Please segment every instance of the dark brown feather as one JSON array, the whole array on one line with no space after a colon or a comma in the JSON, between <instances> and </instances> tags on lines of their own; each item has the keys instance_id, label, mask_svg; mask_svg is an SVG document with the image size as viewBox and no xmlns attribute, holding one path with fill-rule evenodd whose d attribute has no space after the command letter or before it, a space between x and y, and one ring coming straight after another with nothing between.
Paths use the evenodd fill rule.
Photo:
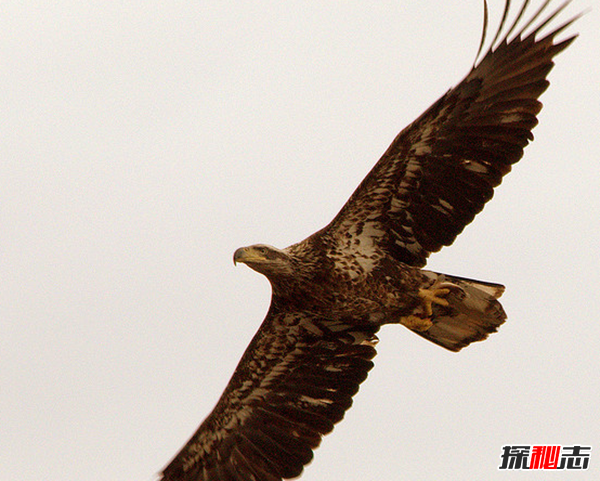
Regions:
<instances>
[{"instance_id":1,"label":"dark brown feather","mask_svg":"<svg viewBox=\"0 0 600 481\"><path fill-rule=\"evenodd\" d=\"M537 123L537 116L542 106L538 99L548 86L547 76L554 64L552 59L572 42L575 36L554 44L554 38L574 21L576 17L538 39L540 32L567 4L562 5L546 19L540 21L540 16L548 2L536 12L514 38L508 39L526 10L526 1L502 40L498 41L507 19L509 6L507 2L500 26L484 56L463 81L444 95L413 123L401 132L329 226L319 233L333 240L346 238L346 233L362 222L361 236L370 236L378 246L401 262L422 267L429 255L452 243L456 237L493 196L493 190L522 156L524 147L534 138L531 131ZM487 33L487 16L481 46ZM524 32L536 22L537 26L530 32ZM339 249L349 249L348 245L341 244Z\"/></svg>"},{"instance_id":2,"label":"dark brown feather","mask_svg":"<svg viewBox=\"0 0 600 481\"><path fill-rule=\"evenodd\" d=\"M217 406L186 445L162 473L164 481L193 481L206 479L243 480L279 480L298 476L312 457L312 450L318 446L323 435L329 433L351 405L353 396L373 365L371 361L376 352L371 344L378 326L360 327L335 323L335 330L328 330L329 320L313 318L305 313L284 314L271 311L245 353ZM359 345L353 345L347 339L358 339ZM320 336L314 334L317 324Z\"/></svg>"}]
</instances>

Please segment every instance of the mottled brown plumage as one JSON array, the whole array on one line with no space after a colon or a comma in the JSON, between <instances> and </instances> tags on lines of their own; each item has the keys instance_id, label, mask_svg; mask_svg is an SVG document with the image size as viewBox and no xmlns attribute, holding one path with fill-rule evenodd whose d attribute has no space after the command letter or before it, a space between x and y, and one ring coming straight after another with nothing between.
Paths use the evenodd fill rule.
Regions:
<instances>
[{"instance_id":1,"label":"mottled brown plumage","mask_svg":"<svg viewBox=\"0 0 600 481\"><path fill-rule=\"evenodd\" d=\"M497 299L503 293L503 286L421 270L429 254L449 245L492 197L494 189L523 154L542 105L537 99L548 86L547 76L553 65L553 57L572 43L574 36L554 44L555 36L573 22L575 18L542 37L540 32L567 4L561 6L542 22L539 17L549 1L512 37L528 5L526 0L512 25L505 29L509 6L507 1L501 24L486 53L460 84L446 93L420 117L401 132L330 224L300 243L281 250L262 244L236 250L234 258L266 276L272 284L272 302L265 320L251 342L214 410L162 473L163 481L279 481L299 476L321 440L340 421L373 364L377 331L382 324L400 323L425 338L454 352L473 342L483 340L504 322L505 314ZM487 34L487 8L482 39L482 47Z\"/></svg>"}]
</instances>

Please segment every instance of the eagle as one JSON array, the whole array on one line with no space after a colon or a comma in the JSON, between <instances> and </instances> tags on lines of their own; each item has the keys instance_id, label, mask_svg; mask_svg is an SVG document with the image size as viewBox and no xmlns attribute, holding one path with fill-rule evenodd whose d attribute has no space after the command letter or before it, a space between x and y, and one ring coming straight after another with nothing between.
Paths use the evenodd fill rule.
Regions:
<instances>
[{"instance_id":1,"label":"eagle","mask_svg":"<svg viewBox=\"0 0 600 481\"><path fill-rule=\"evenodd\" d=\"M159 476L162 481L279 481L300 476L321 441L343 417L373 365L378 329L385 324L402 324L416 334L454 353L474 342L484 340L504 322L507 316L498 300L504 289L502 285L423 270L429 255L452 243L492 197L494 189L522 156L542 106L538 99L549 85L547 77L554 65L553 58L573 42L577 34L556 42L555 38L581 15L577 15L544 35L540 32L568 5L568 1L544 17L543 12L552 0L548 0L525 22L526 0L509 22L510 0L506 1L498 29L486 50L489 11L484 3L483 35L472 69L458 85L450 89L415 121L403 129L332 221L325 227L304 240L283 249L261 244L236 249L233 263L243 263L268 278L273 292L267 316L248 346L215 408Z\"/></svg>"}]
</instances>

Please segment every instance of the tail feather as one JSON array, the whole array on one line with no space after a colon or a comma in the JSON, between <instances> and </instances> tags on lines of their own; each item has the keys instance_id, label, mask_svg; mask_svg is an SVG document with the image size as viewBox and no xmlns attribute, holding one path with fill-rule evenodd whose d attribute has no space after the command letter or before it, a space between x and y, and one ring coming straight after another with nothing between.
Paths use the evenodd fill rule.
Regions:
<instances>
[{"instance_id":1,"label":"tail feather","mask_svg":"<svg viewBox=\"0 0 600 481\"><path fill-rule=\"evenodd\" d=\"M421 336L449 350L456 352L473 342L485 340L492 333L496 332L499 326L505 322L506 315L498 299L504 291L503 285L479 281L442 274L430 273L436 276L436 281L451 289L445 298L448 302L449 306L433 305L432 326L425 331L413 331Z\"/></svg>"}]
</instances>

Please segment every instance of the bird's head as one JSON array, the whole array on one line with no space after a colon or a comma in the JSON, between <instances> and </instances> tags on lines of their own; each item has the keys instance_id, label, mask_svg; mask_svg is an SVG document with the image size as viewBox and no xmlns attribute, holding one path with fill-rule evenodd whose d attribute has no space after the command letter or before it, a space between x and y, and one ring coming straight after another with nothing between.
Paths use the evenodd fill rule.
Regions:
<instances>
[{"instance_id":1,"label":"bird's head","mask_svg":"<svg viewBox=\"0 0 600 481\"><path fill-rule=\"evenodd\" d=\"M260 244L240 248L235 251L233 258L234 264L240 263L244 263L254 270L268 277L271 275L284 275L293 273L292 264L292 257L285 251L268 245Z\"/></svg>"}]
</instances>

